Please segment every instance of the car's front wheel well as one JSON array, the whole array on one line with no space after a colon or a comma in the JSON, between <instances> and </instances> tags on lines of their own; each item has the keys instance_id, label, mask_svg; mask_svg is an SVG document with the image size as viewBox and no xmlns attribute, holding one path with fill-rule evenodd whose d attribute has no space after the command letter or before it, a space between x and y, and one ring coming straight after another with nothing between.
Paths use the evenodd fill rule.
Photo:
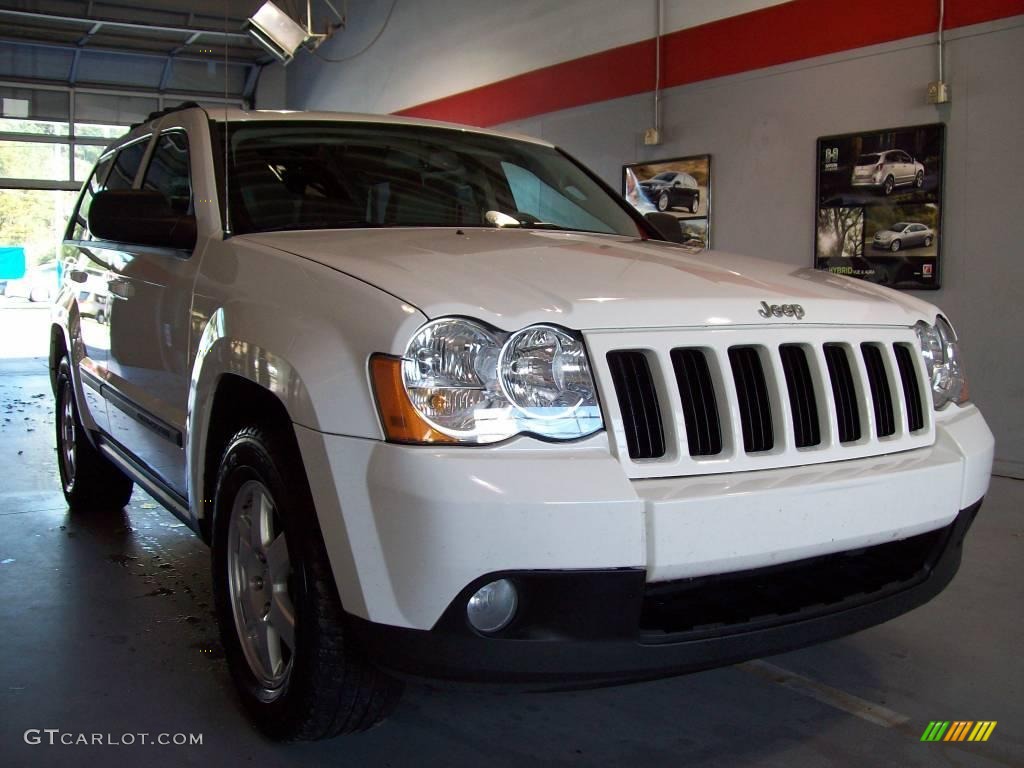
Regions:
<instances>
[{"instance_id":1,"label":"car's front wheel well","mask_svg":"<svg viewBox=\"0 0 1024 768\"><path fill-rule=\"evenodd\" d=\"M198 515L201 535L208 544L212 539L212 520L217 478L220 461L232 437L240 430L246 427L260 427L274 434L293 450L291 455L298 457L298 447L290 417L284 404L273 392L251 381L233 374L226 374L219 381L214 395L207 432L204 455L202 493Z\"/></svg>"}]
</instances>

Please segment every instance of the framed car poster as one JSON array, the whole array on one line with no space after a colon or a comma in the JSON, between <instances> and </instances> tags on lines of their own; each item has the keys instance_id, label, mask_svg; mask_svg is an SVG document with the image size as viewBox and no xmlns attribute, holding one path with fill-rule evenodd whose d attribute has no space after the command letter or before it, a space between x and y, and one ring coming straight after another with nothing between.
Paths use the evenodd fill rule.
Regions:
<instances>
[{"instance_id":1,"label":"framed car poster","mask_svg":"<svg viewBox=\"0 0 1024 768\"><path fill-rule=\"evenodd\" d=\"M684 243L700 248L710 248L710 222L711 156L707 154L649 162L623 165L622 186L624 198L642 214L656 211L670 214L678 220Z\"/></svg>"},{"instance_id":2,"label":"framed car poster","mask_svg":"<svg viewBox=\"0 0 1024 768\"><path fill-rule=\"evenodd\" d=\"M944 153L944 124L933 124L819 138L817 142L817 170L814 262L816 268L897 288L938 289L940 285L941 208Z\"/></svg>"}]
</instances>

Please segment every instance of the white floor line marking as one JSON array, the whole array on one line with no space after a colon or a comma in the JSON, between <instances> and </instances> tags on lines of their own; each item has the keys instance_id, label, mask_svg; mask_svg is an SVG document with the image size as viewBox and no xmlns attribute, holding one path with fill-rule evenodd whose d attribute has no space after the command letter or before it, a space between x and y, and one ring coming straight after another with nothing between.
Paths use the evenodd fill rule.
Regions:
<instances>
[{"instance_id":1,"label":"white floor line marking","mask_svg":"<svg viewBox=\"0 0 1024 768\"><path fill-rule=\"evenodd\" d=\"M901 725L909 721L909 717L836 688L803 676L762 660L753 660L736 665L741 669L769 681L877 725L888 728Z\"/></svg>"}]
</instances>

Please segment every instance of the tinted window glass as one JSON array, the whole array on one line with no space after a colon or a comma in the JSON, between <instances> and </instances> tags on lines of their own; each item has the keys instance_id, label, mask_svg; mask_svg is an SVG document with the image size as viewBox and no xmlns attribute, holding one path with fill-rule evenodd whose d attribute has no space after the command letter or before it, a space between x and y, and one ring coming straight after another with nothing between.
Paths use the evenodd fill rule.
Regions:
<instances>
[{"instance_id":1,"label":"tinted window glass","mask_svg":"<svg viewBox=\"0 0 1024 768\"><path fill-rule=\"evenodd\" d=\"M191 210L191 189L189 169L188 144L186 133L179 131L164 133L158 139L143 181L143 188L161 192L169 201L173 209L180 214L188 214Z\"/></svg>"},{"instance_id":2,"label":"tinted window glass","mask_svg":"<svg viewBox=\"0 0 1024 768\"><path fill-rule=\"evenodd\" d=\"M857 165L874 165L880 161L880 154L864 154L859 157L857 161Z\"/></svg>"},{"instance_id":3,"label":"tinted window glass","mask_svg":"<svg viewBox=\"0 0 1024 768\"><path fill-rule=\"evenodd\" d=\"M105 183L105 188L116 190L131 188L147 146L148 142L144 140L127 147L119 152L113 167Z\"/></svg>"},{"instance_id":4,"label":"tinted window glass","mask_svg":"<svg viewBox=\"0 0 1024 768\"><path fill-rule=\"evenodd\" d=\"M229 127L229 181L232 226L236 232L307 229L385 227L485 227L513 219L512 226L591 231L636 236L639 228L627 208L558 150L538 144L471 132L408 125L326 122L257 122Z\"/></svg>"}]
</instances>

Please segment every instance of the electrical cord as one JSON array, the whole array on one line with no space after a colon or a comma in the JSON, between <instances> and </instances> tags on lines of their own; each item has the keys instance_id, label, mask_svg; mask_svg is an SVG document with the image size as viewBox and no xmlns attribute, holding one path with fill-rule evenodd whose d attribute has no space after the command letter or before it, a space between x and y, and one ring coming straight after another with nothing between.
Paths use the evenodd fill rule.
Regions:
<instances>
[{"instance_id":1,"label":"electrical cord","mask_svg":"<svg viewBox=\"0 0 1024 768\"><path fill-rule=\"evenodd\" d=\"M310 51L321 60L330 63L341 63L355 58L363 54L376 44L387 27L397 4L398 0L392 0L390 8L385 18L383 23L375 36L360 50L355 53L339 58L334 59L321 55L316 48Z\"/></svg>"}]
</instances>

